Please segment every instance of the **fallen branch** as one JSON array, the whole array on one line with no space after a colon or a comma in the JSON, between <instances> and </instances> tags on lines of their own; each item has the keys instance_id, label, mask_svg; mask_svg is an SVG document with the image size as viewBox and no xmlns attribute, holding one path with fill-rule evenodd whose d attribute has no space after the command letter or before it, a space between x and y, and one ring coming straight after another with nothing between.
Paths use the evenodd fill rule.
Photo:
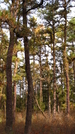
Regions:
<instances>
[{"instance_id":1,"label":"fallen branch","mask_svg":"<svg viewBox=\"0 0 75 134\"><path fill-rule=\"evenodd\" d=\"M46 118L46 116L44 112L42 110L40 106L36 97L34 97L34 98L39 109L44 117Z\"/></svg>"}]
</instances>

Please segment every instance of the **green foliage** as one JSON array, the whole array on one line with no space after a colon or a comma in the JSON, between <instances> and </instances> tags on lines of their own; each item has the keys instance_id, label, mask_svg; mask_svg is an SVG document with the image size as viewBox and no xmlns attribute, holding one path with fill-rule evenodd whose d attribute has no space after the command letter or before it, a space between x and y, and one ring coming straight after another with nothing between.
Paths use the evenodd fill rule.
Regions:
<instances>
[{"instance_id":1,"label":"green foliage","mask_svg":"<svg viewBox=\"0 0 75 134\"><path fill-rule=\"evenodd\" d=\"M68 26L68 30L67 34L68 38L68 41L71 42L75 41L75 18L73 18L69 21Z\"/></svg>"},{"instance_id":2,"label":"green foliage","mask_svg":"<svg viewBox=\"0 0 75 134\"><path fill-rule=\"evenodd\" d=\"M35 27L36 29L37 24L36 20L38 20L34 17L32 18L30 18L30 27L34 29Z\"/></svg>"},{"instance_id":3,"label":"green foliage","mask_svg":"<svg viewBox=\"0 0 75 134\"><path fill-rule=\"evenodd\" d=\"M7 22L8 24L9 25L13 27L13 28L17 28L16 27L17 24L15 19L11 13L7 10L4 9L0 11L0 20L3 21Z\"/></svg>"},{"instance_id":4,"label":"green foliage","mask_svg":"<svg viewBox=\"0 0 75 134\"><path fill-rule=\"evenodd\" d=\"M49 93L48 89L43 89L43 98L44 110L48 110L48 106L49 98Z\"/></svg>"},{"instance_id":5,"label":"green foliage","mask_svg":"<svg viewBox=\"0 0 75 134\"><path fill-rule=\"evenodd\" d=\"M9 41L8 43L8 40L7 35L4 33L2 29L0 29L0 109L3 109L3 111L6 104L6 96L5 92L6 86L6 58L8 46Z\"/></svg>"},{"instance_id":6,"label":"green foliage","mask_svg":"<svg viewBox=\"0 0 75 134\"><path fill-rule=\"evenodd\" d=\"M16 62L15 61L19 62L21 60L15 56L12 57L12 62Z\"/></svg>"},{"instance_id":7,"label":"green foliage","mask_svg":"<svg viewBox=\"0 0 75 134\"><path fill-rule=\"evenodd\" d=\"M6 95L4 94L0 94L0 99L1 97L0 104L0 108L1 110L5 110L6 100Z\"/></svg>"},{"instance_id":8,"label":"green foliage","mask_svg":"<svg viewBox=\"0 0 75 134\"><path fill-rule=\"evenodd\" d=\"M21 97L20 95L17 95L16 108L17 111L20 112L24 110L25 110L26 106L26 95Z\"/></svg>"},{"instance_id":9,"label":"green foliage","mask_svg":"<svg viewBox=\"0 0 75 134\"><path fill-rule=\"evenodd\" d=\"M17 81L16 82L23 79L22 78L19 74L15 74L17 75L13 76L13 81Z\"/></svg>"},{"instance_id":10,"label":"green foliage","mask_svg":"<svg viewBox=\"0 0 75 134\"><path fill-rule=\"evenodd\" d=\"M45 109L45 103L44 102L40 102L40 98L38 93L37 100L39 105L42 111L45 111L46 107ZM34 107L33 107L35 112L36 112L40 111L38 106L37 105L35 101L34 103Z\"/></svg>"}]
</instances>

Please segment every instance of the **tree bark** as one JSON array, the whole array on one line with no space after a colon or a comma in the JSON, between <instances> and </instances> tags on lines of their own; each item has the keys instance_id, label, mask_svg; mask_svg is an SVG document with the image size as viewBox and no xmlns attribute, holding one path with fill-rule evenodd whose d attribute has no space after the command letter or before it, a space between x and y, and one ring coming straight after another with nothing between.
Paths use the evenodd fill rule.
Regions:
<instances>
[{"instance_id":1,"label":"tree bark","mask_svg":"<svg viewBox=\"0 0 75 134\"><path fill-rule=\"evenodd\" d=\"M7 133L10 133L12 130L12 67L11 69L12 62L12 57L14 42L14 34L12 29L10 29L10 41L7 55L6 70L7 83L6 90L6 129Z\"/></svg>"},{"instance_id":2,"label":"tree bark","mask_svg":"<svg viewBox=\"0 0 75 134\"><path fill-rule=\"evenodd\" d=\"M54 109L53 110L55 116L56 113L56 67L55 54L55 34L54 25L54 21L53 23L53 83L54 95Z\"/></svg>"},{"instance_id":3,"label":"tree bark","mask_svg":"<svg viewBox=\"0 0 75 134\"><path fill-rule=\"evenodd\" d=\"M6 69L7 84L6 89L6 132L7 134L11 134L12 132L12 125L13 121L12 112L12 58L14 43L14 35L13 28L10 27L9 29L10 31L10 41L7 54ZM13 15L12 7L11 5L11 15ZM13 6L14 1L15 0L12 0L12 4Z\"/></svg>"},{"instance_id":4,"label":"tree bark","mask_svg":"<svg viewBox=\"0 0 75 134\"><path fill-rule=\"evenodd\" d=\"M39 57L40 69L40 107L42 103L43 102L42 89L42 79L41 81L42 75L42 71L41 58L41 45L40 48L39 52L40 51Z\"/></svg>"},{"instance_id":5,"label":"tree bark","mask_svg":"<svg viewBox=\"0 0 75 134\"><path fill-rule=\"evenodd\" d=\"M28 90L27 105L26 120L25 125L25 129L24 134L30 134L31 130L31 126L32 112L32 107L33 93L33 86L31 73L30 68L29 52L29 47L28 42L27 35L24 35L24 44L25 58L25 63L26 75L28 83ZM23 24L27 29L27 22L26 7L26 0L23 0Z\"/></svg>"},{"instance_id":6,"label":"tree bark","mask_svg":"<svg viewBox=\"0 0 75 134\"><path fill-rule=\"evenodd\" d=\"M51 102L50 93L50 89L49 92L49 105L48 103L49 109L49 118L51 115Z\"/></svg>"},{"instance_id":7,"label":"tree bark","mask_svg":"<svg viewBox=\"0 0 75 134\"><path fill-rule=\"evenodd\" d=\"M64 62L63 60L64 64L64 68L66 81L66 111L68 115L70 112L70 106L69 93L69 67L66 53L66 34L67 20L67 16L66 12L67 14L66 9L67 5L66 0L64 0L64 17L65 21L64 30L64 42L63 46L64 44L63 56L64 60L63 58Z\"/></svg>"},{"instance_id":8,"label":"tree bark","mask_svg":"<svg viewBox=\"0 0 75 134\"><path fill-rule=\"evenodd\" d=\"M26 119L25 128L25 132L23 133L27 134L30 134L31 129L31 125L32 113L32 109L33 103L32 105L33 99L33 85L31 73L30 68L29 52L29 48L27 35L26 34L24 30L24 34L25 33L23 37L24 37L24 44L25 58L25 63L26 75L28 83L28 90L27 105ZM27 13L31 10L39 7L43 4L43 0L41 0L41 2L39 4L33 5L34 6L30 8L32 9L27 10L26 4L26 0L23 0L23 25L26 29L27 27Z\"/></svg>"},{"instance_id":9,"label":"tree bark","mask_svg":"<svg viewBox=\"0 0 75 134\"><path fill-rule=\"evenodd\" d=\"M16 106L16 81L14 81L13 92L13 122L15 122L15 118ZM15 63L14 76L14 78L17 72L18 63L16 59ZM15 55L16 57L17 59L17 54Z\"/></svg>"},{"instance_id":10,"label":"tree bark","mask_svg":"<svg viewBox=\"0 0 75 134\"><path fill-rule=\"evenodd\" d=\"M16 112L15 114L16 110L16 81L14 81L13 94L13 124L15 121L15 116Z\"/></svg>"},{"instance_id":11,"label":"tree bark","mask_svg":"<svg viewBox=\"0 0 75 134\"><path fill-rule=\"evenodd\" d=\"M74 74L74 88L75 86L75 59L73 62L73 66Z\"/></svg>"},{"instance_id":12,"label":"tree bark","mask_svg":"<svg viewBox=\"0 0 75 134\"><path fill-rule=\"evenodd\" d=\"M73 66L74 78L74 88L75 86L75 58L73 62ZM74 47L73 53L75 53L75 48L73 44L72 43L72 47ZM75 91L75 90L74 89L74 91Z\"/></svg>"}]
</instances>

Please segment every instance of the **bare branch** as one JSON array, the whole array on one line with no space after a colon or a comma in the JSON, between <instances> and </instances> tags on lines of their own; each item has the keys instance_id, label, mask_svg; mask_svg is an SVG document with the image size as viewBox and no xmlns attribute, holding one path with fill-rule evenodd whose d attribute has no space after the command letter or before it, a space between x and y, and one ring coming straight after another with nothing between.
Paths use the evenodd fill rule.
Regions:
<instances>
[{"instance_id":1,"label":"bare branch","mask_svg":"<svg viewBox=\"0 0 75 134\"><path fill-rule=\"evenodd\" d=\"M34 98L39 109L44 117L46 118L46 116L44 112L42 110L40 106L36 97L34 95Z\"/></svg>"},{"instance_id":2,"label":"bare branch","mask_svg":"<svg viewBox=\"0 0 75 134\"><path fill-rule=\"evenodd\" d=\"M35 9L39 7L43 4L43 0L41 0L41 2L40 3L35 5L26 11L27 14L28 12Z\"/></svg>"}]
</instances>

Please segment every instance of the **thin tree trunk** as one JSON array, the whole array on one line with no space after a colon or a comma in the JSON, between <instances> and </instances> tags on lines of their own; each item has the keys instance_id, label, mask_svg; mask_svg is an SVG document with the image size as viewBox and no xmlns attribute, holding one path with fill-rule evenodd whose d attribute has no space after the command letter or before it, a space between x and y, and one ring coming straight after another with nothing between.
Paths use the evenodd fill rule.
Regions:
<instances>
[{"instance_id":1,"label":"thin tree trunk","mask_svg":"<svg viewBox=\"0 0 75 134\"><path fill-rule=\"evenodd\" d=\"M54 95L54 109L53 110L55 116L56 113L56 67L55 54L55 34L54 25L54 21L53 23L53 83Z\"/></svg>"},{"instance_id":2,"label":"thin tree trunk","mask_svg":"<svg viewBox=\"0 0 75 134\"><path fill-rule=\"evenodd\" d=\"M42 86L41 73L41 66L40 69L40 107L43 101L42 92Z\"/></svg>"},{"instance_id":3,"label":"thin tree trunk","mask_svg":"<svg viewBox=\"0 0 75 134\"><path fill-rule=\"evenodd\" d=\"M57 91L57 112L59 113L60 112L59 101L59 97L58 88Z\"/></svg>"},{"instance_id":4,"label":"thin tree trunk","mask_svg":"<svg viewBox=\"0 0 75 134\"><path fill-rule=\"evenodd\" d=\"M32 113L32 107L33 93L33 87L31 74L30 69L29 55L28 44L28 42L26 38L24 38L24 43L25 47L24 45L25 49L25 56L26 70L26 75L28 83L28 91L27 104L27 108L26 117L25 130L25 134L30 134L31 129L31 125Z\"/></svg>"},{"instance_id":5,"label":"thin tree trunk","mask_svg":"<svg viewBox=\"0 0 75 134\"><path fill-rule=\"evenodd\" d=\"M49 118L51 114L51 101L50 94L50 90L49 93Z\"/></svg>"},{"instance_id":6,"label":"thin tree trunk","mask_svg":"<svg viewBox=\"0 0 75 134\"><path fill-rule=\"evenodd\" d=\"M10 27L10 41L8 50L7 54L6 69L7 84L6 89L6 132L7 134L11 134L12 132L12 125L13 121L12 112L12 58L14 43L14 35L13 28ZM13 4L15 0L12 0L11 15L13 15L13 11L12 10Z\"/></svg>"},{"instance_id":7,"label":"thin tree trunk","mask_svg":"<svg viewBox=\"0 0 75 134\"><path fill-rule=\"evenodd\" d=\"M28 42L27 35L24 35L24 44L25 58L25 65L26 69L25 67L26 71L26 75L28 83L28 90L27 105L26 119L25 126L25 130L24 134L30 134L31 130L31 126L32 112L32 107L33 93L33 86L31 73L30 68L29 52L29 47ZM27 29L27 22L26 7L26 0L23 0L23 24Z\"/></svg>"},{"instance_id":8,"label":"thin tree trunk","mask_svg":"<svg viewBox=\"0 0 75 134\"><path fill-rule=\"evenodd\" d=\"M12 67L11 69L12 61L12 57L14 42L14 34L12 29L10 29L10 41L7 55L6 70L7 83L6 90L6 132L9 133L12 131Z\"/></svg>"},{"instance_id":9,"label":"thin tree trunk","mask_svg":"<svg viewBox=\"0 0 75 134\"><path fill-rule=\"evenodd\" d=\"M63 54L64 60L63 58L64 62L64 67L66 80L66 111L68 115L70 112L70 106L69 93L69 68L67 67L69 67L66 53L66 34L67 20L66 7L67 6L66 1L67 0L64 0L64 17L65 21L64 30L64 49Z\"/></svg>"},{"instance_id":10,"label":"thin tree trunk","mask_svg":"<svg viewBox=\"0 0 75 134\"><path fill-rule=\"evenodd\" d=\"M26 117L25 130L25 134L30 134L31 129L31 125L32 113L32 107L33 93L33 87L31 74L30 69L29 56L28 43L26 38L24 38L24 43L25 47L24 45L25 49L25 55L26 69L26 75L28 83L28 91L27 104L27 108Z\"/></svg>"},{"instance_id":11,"label":"thin tree trunk","mask_svg":"<svg viewBox=\"0 0 75 134\"><path fill-rule=\"evenodd\" d=\"M75 86L75 59L73 62L73 66L74 78L74 88ZM73 44L72 43L72 47L74 47L73 53L75 53L75 48Z\"/></svg>"},{"instance_id":12,"label":"thin tree trunk","mask_svg":"<svg viewBox=\"0 0 75 134\"><path fill-rule=\"evenodd\" d=\"M40 52L39 57L40 69L40 107L43 101L42 90L42 79L41 81L42 76L42 72L41 59L41 45L40 48Z\"/></svg>"}]
</instances>

